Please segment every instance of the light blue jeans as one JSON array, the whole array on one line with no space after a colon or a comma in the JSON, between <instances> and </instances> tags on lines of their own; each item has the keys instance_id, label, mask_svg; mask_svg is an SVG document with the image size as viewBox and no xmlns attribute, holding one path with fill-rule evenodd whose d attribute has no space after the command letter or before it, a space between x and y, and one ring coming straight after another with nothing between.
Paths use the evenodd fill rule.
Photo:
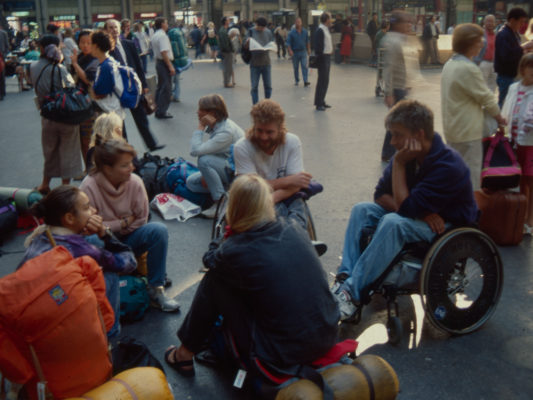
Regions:
<instances>
[{"instance_id":1,"label":"light blue jeans","mask_svg":"<svg viewBox=\"0 0 533 400\"><path fill-rule=\"evenodd\" d=\"M180 75L177 71L176 73L173 77L173 85L174 83L173 90L172 99L175 100L179 100L180 98L180 85L179 81L180 79Z\"/></svg>"},{"instance_id":2,"label":"light blue jeans","mask_svg":"<svg viewBox=\"0 0 533 400\"><path fill-rule=\"evenodd\" d=\"M212 198L215 202L218 201L223 194L230 183L230 179L227 172L230 167L226 159L222 157L210 154L206 154L198 158L198 167L199 171L191 175L187 178L186 185L189 190L196 193L210 193ZM202 185L202 176L207 184L207 188Z\"/></svg>"},{"instance_id":3,"label":"light blue jeans","mask_svg":"<svg viewBox=\"0 0 533 400\"><path fill-rule=\"evenodd\" d=\"M299 73L298 71L300 63L301 65L303 82L306 83L308 82L308 70L307 61L308 63L307 50L298 50L294 52L292 58L293 67L294 71L295 83L299 83Z\"/></svg>"},{"instance_id":4,"label":"light blue jeans","mask_svg":"<svg viewBox=\"0 0 533 400\"><path fill-rule=\"evenodd\" d=\"M272 91L271 74L271 68L270 64L265 66L250 66L251 82L251 91L252 101L254 105L259 101L258 92L259 79L262 75L265 95L265 98L270 99Z\"/></svg>"},{"instance_id":5,"label":"light blue jeans","mask_svg":"<svg viewBox=\"0 0 533 400\"><path fill-rule=\"evenodd\" d=\"M344 286L349 290L353 300L359 301L362 290L375 281L383 273L405 244L420 241L432 241L436 234L430 228L426 222L401 216L397 213L389 212L375 203L358 203L352 209L345 236L342 260L338 273L346 273L349 277L345 282ZM369 246L361 253L360 248L361 230L366 227L377 227Z\"/></svg>"},{"instance_id":6,"label":"light blue jeans","mask_svg":"<svg viewBox=\"0 0 533 400\"><path fill-rule=\"evenodd\" d=\"M142 226L131 233L120 238L125 244L129 245L136 256L139 256L148 251L147 260L147 275L148 283L152 286L163 286L166 273L166 262L168 247L168 231L166 225L159 222L151 222Z\"/></svg>"}]
</instances>

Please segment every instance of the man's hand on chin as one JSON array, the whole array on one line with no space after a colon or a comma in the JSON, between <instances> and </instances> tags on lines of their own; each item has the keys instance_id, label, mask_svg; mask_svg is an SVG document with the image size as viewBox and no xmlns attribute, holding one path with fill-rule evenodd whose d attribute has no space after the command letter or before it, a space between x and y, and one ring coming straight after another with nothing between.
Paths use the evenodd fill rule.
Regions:
<instances>
[{"instance_id":1,"label":"man's hand on chin","mask_svg":"<svg viewBox=\"0 0 533 400\"><path fill-rule=\"evenodd\" d=\"M414 159L418 156L422 154L422 144L419 140L412 138L407 138L403 148L397 151L394 157L394 161L402 165L404 165L408 162Z\"/></svg>"}]
</instances>

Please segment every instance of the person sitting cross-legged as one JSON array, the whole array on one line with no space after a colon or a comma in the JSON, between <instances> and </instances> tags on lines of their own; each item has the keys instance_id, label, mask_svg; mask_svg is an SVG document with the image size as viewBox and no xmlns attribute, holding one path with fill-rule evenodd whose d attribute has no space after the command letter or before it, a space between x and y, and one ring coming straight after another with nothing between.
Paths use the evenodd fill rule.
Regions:
<instances>
[{"instance_id":1,"label":"person sitting cross-legged","mask_svg":"<svg viewBox=\"0 0 533 400\"><path fill-rule=\"evenodd\" d=\"M233 121L229 117L226 105L221 95L211 94L200 98L198 104L198 127L192 135L190 155L198 157L198 167L199 171L188 177L186 183L188 189L197 193L209 193L214 203L211 207L203 211L203 215L208 218L214 218L217 207L217 203L229 186L233 173L229 161L232 145L244 136L244 131ZM207 140L203 140L205 134L209 135Z\"/></svg>"},{"instance_id":2,"label":"person sitting cross-legged","mask_svg":"<svg viewBox=\"0 0 533 400\"><path fill-rule=\"evenodd\" d=\"M469 169L458 153L443 143L440 135L433 131L433 112L426 106L414 100L403 100L394 106L386 117L385 124L392 136L391 143L397 151L383 173L377 185L374 195L374 203L359 203L353 207L346 231L342 259L335 283L331 289L339 305L342 320L358 319L360 315L360 303L365 300L364 292L386 269L405 244L420 241L430 241L453 225L470 225L477 219L478 211L473 195ZM363 252L359 246L363 229L372 227L376 229L371 241Z\"/></svg>"}]
</instances>

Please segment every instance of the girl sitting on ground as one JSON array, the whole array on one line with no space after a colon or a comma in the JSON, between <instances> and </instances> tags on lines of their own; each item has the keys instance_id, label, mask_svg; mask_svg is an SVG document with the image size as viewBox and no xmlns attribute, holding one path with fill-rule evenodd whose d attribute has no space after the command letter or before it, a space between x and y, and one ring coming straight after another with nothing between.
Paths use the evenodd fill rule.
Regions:
<instances>
[{"instance_id":1,"label":"girl sitting on ground","mask_svg":"<svg viewBox=\"0 0 533 400\"><path fill-rule=\"evenodd\" d=\"M148 222L149 209L147 193L142 180L138 175L132 174L134 169L133 162L136 153L132 146L122 140L111 139L95 146L93 155L94 167L80 185L80 189L86 193L90 200L91 205L97 209L103 218L103 223L113 231L121 241L130 246L137 256L147 252L147 268L148 290L153 306L167 312L173 312L179 310L179 305L175 300L167 298L164 292L164 287L166 276L166 262L168 247L168 232L166 226L159 222Z\"/></svg>"},{"instance_id":2,"label":"girl sitting on ground","mask_svg":"<svg viewBox=\"0 0 533 400\"><path fill-rule=\"evenodd\" d=\"M524 234L532 235L533 231L533 53L527 53L522 58L519 64L519 73L522 79L518 82L511 85L503 106L502 113L508 122L508 132L517 145L517 157L522 169L522 174L520 186L520 191L525 194L528 200L528 207L524 227Z\"/></svg>"},{"instance_id":3,"label":"girl sitting on ground","mask_svg":"<svg viewBox=\"0 0 533 400\"><path fill-rule=\"evenodd\" d=\"M57 244L65 247L75 258L87 255L91 257L102 267L106 286L106 295L115 313L115 322L108 334L109 338L116 336L120 330L119 318L120 312L120 301L118 279L118 273L130 273L135 270L137 265L135 257L128 247L117 240L105 226L102 218L90 204L88 196L76 187L67 185L63 185L54 189L38 203L32 207L32 212L36 217L44 219L45 224L38 227L26 240L25 244L27 248L23 259L19 267L29 260L49 250L53 247L45 232L48 228Z\"/></svg>"}]
</instances>

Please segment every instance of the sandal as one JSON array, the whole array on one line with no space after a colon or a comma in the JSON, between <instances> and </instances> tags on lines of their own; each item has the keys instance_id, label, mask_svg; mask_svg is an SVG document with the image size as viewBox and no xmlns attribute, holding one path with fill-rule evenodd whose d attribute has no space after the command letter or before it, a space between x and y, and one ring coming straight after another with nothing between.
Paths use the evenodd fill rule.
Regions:
<instances>
[{"instance_id":1,"label":"sandal","mask_svg":"<svg viewBox=\"0 0 533 400\"><path fill-rule=\"evenodd\" d=\"M173 351L177 351L176 346L171 346L165 353L165 360L167 364L181 375L185 377L195 377L195 372L193 360L176 361L176 355L174 355L174 361L171 361L169 357ZM190 369L183 367L189 367L189 366L193 367Z\"/></svg>"}]
</instances>

